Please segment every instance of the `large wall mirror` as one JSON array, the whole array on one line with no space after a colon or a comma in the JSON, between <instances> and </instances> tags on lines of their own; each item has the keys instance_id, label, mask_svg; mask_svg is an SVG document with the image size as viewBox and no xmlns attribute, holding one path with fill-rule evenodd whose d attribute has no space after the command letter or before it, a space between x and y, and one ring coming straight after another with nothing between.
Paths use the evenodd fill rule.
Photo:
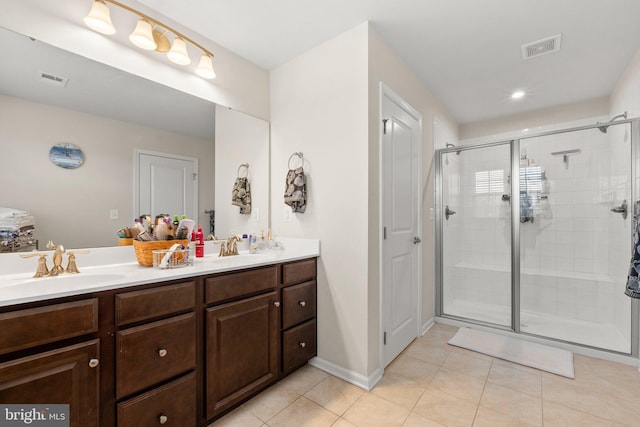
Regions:
<instances>
[{"instance_id":1,"label":"large wall mirror","mask_svg":"<svg viewBox=\"0 0 640 427\"><path fill-rule=\"evenodd\" d=\"M197 220L208 235L211 217L204 211L216 211L215 235L226 238L231 232L244 233L268 228L269 154L269 124L263 120L226 108L46 44L0 27L0 43L6 60L0 68L0 140L2 151L0 206L28 211L35 216L35 234L42 250L48 239L72 249L118 245L117 229L133 225L134 218L150 212L134 212L135 152L140 151L167 154L197 159ZM252 194L252 214L242 214L231 202L232 189L240 164L247 164ZM50 160L51 147L58 144L73 144L82 150L85 163L74 169L59 167ZM154 212L178 215L183 212ZM248 175L243 168L240 175Z\"/></svg>"}]
</instances>

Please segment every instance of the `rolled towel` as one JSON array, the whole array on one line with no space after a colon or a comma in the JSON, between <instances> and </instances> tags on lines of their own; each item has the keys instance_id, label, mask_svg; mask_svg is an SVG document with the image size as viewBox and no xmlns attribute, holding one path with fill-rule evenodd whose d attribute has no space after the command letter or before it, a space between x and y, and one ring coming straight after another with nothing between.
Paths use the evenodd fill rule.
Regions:
<instances>
[{"instance_id":1,"label":"rolled towel","mask_svg":"<svg viewBox=\"0 0 640 427\"><path fill-rule=\"evenodd\" d=\"M232 192L232 205L239 206L240 208L240 214L251 214L251 194L250 183L247 177L238 177L235 182Z\"/></svg>"},{"instance_id":2,"label":"rolled towel","mask_svg":"<svg viewBox=\"0 0 640 427\"><path fill-rule=\"evenodd\" d=\"M300 213L304 213L306 209L306 179L303 168L299 166L299 168L289 170L286 177L284 199L285 204L291 207L293 212Z\"/></svg>"}]
</instances>

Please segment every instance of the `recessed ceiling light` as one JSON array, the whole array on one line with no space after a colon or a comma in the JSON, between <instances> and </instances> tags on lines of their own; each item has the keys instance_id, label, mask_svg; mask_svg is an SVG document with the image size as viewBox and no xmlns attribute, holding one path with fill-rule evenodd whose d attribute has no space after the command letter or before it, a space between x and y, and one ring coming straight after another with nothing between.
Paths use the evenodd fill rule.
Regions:
<instances>
[{"instance_id":1,"label":"recessed ceiling light","mask_svg":"<svg viewBox=\"0 0 640 427\"><path fill-rule=\"evenodd\" d=\"M511 95L511 98L514 99L520 99L524 97L525 96L525 92L521 90L516 90L518 91L514 91Z\"/></svg>"}]
</instances>

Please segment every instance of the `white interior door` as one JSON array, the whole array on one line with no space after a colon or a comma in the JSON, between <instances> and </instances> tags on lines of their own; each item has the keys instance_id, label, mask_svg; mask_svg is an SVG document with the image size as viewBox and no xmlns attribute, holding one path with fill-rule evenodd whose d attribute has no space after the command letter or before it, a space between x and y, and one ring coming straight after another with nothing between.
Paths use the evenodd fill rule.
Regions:
<instances>
[{"instance_id":1,"label":"white interior door","mask_svg":"<svg viewBox=\"0 0 640 427\"><path fill-rule=\"evenodd\" d=\"M149 214L153 217L159 214L184 215L197 221L197 176L198 166L196 158L191 158L164 153L137 151L137 172L138 184L135 190L136 200L134 204L138 215Z\"/></svg>"},{"instance_id":2,"label":"white interior door","mask_svg":"<svg viewBox=\"0 0 640 427\"><path fill-rule=\"evenodd\" d=\"M420 115L401 99L383 87L381 99L383 124L382 151L382 169L383 173L382 194L382 219L383 223L382 260L382 301L384 336L384 365L388 364L418 336L419 327L418 302L420 278L420 210L419 197L420 193L421 141L422 136Z\"/></svg>"}]
</instances>

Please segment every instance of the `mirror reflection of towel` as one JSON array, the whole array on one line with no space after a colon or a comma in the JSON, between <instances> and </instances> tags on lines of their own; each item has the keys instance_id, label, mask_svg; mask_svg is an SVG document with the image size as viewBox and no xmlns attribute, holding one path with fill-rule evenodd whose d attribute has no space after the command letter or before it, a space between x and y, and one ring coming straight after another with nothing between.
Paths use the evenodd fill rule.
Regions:
<instances>
[{"instance_id":1,"label":"mirror reflection of towel","mask_svg":"<svg viewBox=\"0 0 640 427\"><path fill-rule=\"evenodd\" d=\"M304 213L306 209L306 180L303 168L299 166L299 168L289 170L286 177L284 199L285 204L291 207L294 213Z\"/></svg>"},{"instance_id":2,"label":"mirror reflection of towel","mask_svg":"<svg viewBox=\"0 0 640 427\"><path fill-rule=\"evenodd\" d=\"M248 178L244 177L238 177L235 182L232 192L232 205L239 206L240 208L240 214L251 214L251 195L250 184Z\"/></svg>"}]
</instances>

